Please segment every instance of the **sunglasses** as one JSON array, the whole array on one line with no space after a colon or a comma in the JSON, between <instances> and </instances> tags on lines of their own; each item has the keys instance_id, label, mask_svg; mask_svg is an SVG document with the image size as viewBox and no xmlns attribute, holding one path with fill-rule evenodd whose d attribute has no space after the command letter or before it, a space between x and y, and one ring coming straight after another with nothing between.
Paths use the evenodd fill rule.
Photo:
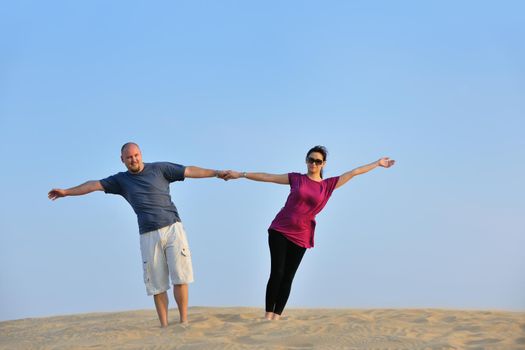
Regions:
<instances>
[{"instance_id":1,"label":"sunglasses","mask_svg":"<svg viewBox=\"0 0 525 350\"><path fill-rule=\"evenodd\" d=\"M314 164L314 163L319 166L323 164L323 160L319 159L311 158L313 157L309 157L308 156L307 161L310 164Z\"/></svg>"}]
</instances>

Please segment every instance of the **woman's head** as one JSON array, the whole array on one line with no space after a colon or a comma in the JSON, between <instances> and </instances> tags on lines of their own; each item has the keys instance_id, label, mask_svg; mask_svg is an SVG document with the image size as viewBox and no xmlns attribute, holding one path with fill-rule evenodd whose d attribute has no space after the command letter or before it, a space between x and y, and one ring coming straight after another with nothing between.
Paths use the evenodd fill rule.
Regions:
<instances>
[{"instance_id":1,"label":"woman's head","mask_svg":"<svg viewBox=\"0 0 525 350\"><path fill-rule=\"evenodd\" d=\"M317 145L310 149L307 153L306 157L306 161L308 168L309 172L315 173L318 172L320 173L320 177L323 178L323 168L326 162L328 153L327 149L323 146Z\"/></svg>"}]
</instances>

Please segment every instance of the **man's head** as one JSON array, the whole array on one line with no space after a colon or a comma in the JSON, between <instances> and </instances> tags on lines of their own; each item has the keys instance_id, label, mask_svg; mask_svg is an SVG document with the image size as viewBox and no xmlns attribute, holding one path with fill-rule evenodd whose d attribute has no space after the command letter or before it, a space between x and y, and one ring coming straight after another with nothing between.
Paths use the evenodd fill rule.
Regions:
<instances>
[{"instance_id":1,"label":"man's head","mask_svg":"<svg viewBox=\"0 0 525 350\"><path fill-rule=\"evenodd\" d=\"M128 142L122 146L121 151L121 159L127 168L131 173L138 173L142 171L144 166L140 149L137 144L132 142Z\"/></svg>"}]
</instances>

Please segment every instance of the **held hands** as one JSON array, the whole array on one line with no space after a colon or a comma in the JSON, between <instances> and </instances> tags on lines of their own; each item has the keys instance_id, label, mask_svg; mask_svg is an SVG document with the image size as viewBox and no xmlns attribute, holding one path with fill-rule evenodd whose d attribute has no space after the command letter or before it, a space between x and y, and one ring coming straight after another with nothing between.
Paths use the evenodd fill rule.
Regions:
<instances>
[{"instance_id":1,"label":"held hands","mask_svg":"<svg viewBox=\"0 0 525 350\"><path fill-rule=\"evenodd\" d=\"M245 175L243 175L243 173L236 171L232 170L228 170L226 175L225 180L238 179L242 177L245 177Z\"/></svg>"},{"instance_id":2,"label":"held hands","mask_svg":"<svg viewBox=\"0 0 525 350\"><path fill-rule=\"evenodd\" d=\"M394 165L395 164L395 160L390 160L390 158L388 157L383 157L377 161L379 166L386 168L388 168Z\"/></svg>"},{"instance_id":3,"label":"held hands","mask_svg":"<svg viewBox=\"0 0 525 350\"><path fill-rule=\"evenodd\" d=\"M223 171L218 171L217 176L217 177L226 181L234 179L238 179L238 178L242 177L242 173L237 171L229 170L221 170Z\"/></svg>"}]
</instances>

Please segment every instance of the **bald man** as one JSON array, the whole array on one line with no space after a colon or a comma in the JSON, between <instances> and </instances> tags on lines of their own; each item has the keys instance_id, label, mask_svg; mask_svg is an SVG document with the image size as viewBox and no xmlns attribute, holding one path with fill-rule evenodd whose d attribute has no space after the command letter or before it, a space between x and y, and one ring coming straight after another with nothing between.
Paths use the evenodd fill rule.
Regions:
<instances>
[{"instance_id":1,"label":"bald man","mask_svg":"<svg viewBox=\"0 0 525 350\"><path fill-rule=\"evenodd\" d=\"M176 207L171 200L169 189L170 182L182 181L186 178L200 178L215 177L224 178L226 173L222 171L201 168L193 166L187 166L166 162L143 163L140 147L136 143L130 142L123 145L121 149L121 160L127 168L127 172L121 172L101 180L88 181L78 186L66 189L52 189L47 195L52 201L62 197L83 195L96 191L120 195L126 199L137 215L140 235L140 243L147 294L153 296L161 327L168 327L168 298L167 291L170 287L169 278L174 286L174 296L178 307L181 323L188 323L187 309L188 303L188 284L193 282L193 273L190 252L185 232Z\"/></svg>"}]
</instances>

